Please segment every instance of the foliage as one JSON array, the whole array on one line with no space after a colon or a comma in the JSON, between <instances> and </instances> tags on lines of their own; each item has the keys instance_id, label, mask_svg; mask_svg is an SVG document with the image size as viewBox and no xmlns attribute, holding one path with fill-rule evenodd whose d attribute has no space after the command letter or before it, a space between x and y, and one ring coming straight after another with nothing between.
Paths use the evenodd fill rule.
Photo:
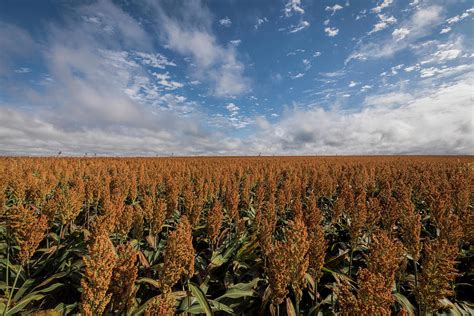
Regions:
<instances>
[{"instance_id":1,"label":"foliage","mask_svg":"<svg viewBox=\"0 0 474 316\"><path fill-rule=\"evenodd\" d=\"M473 314L473 307L470 294L472 290L473 204L473 180L472 157L318 157L149 158L15 158L0 157L0 315L10 315L26 313L36 315L84 314L167 315L178 313L210 315L240 314L309 315L324 314L356 315Z\"/></svg>"}]
</instances>

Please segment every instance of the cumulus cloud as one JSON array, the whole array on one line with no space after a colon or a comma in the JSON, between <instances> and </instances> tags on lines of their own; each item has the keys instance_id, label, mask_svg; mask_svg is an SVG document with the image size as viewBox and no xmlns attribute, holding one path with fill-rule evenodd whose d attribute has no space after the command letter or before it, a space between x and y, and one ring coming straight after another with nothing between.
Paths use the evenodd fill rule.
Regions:
<instances>
[{"instance_id":1,"label":"cumulus cloud","mask_svg":"<svg viewBox=\"0 0 474 316\"><path fill-rule=\"evenodd\" d=\"M364 85L363 87L362 85L361 92L366 92L373 88L373 86L371 85Z\"/></svg>"},{"instance_id":2,"label":"cumulus cloud","mask_svg":"<svg viewBox=\"0 0 474 316\"><path fill-rule=\"evenodd\" d=\"M219 24L225 27L230 27L232 24L231 19L227 17L226 17L224 18L223 18L219 20Z\"/></svg>"},{"instance_id":3,"label":"cumulus cloud","mask_svg":"<svg viewBox=\"0 0 474 316\"><path fill-rule=\"evenodd\" d=\"M447 23L451 25L459 22L465 19L474 13L474 7L464 11L462 14L454 16L446 20Z\"/></svg>"},{"instance_id":4,"label":"cumulus cloud","mask_svg":"<svg viewBox=\"0 0 474 316\"><path fill-rule=\"evenodd\" d=\"M384 9L392 5L393 1L394 0L384 0L380 2L379 3L376 7L372 8L372 10L371 11L375 13L379 13Z\"/></svg>"},{"instance_id":5,"label":"cumulus cloud","mask_svg":"<svg viewBox=\"0 0 474 316\"><path fill-rule=\"evenodd\" d=\"M289 0L285 5L284 12L286 17L292 16L295 13L300 14L304 14L305 12L303 8L301 6L301 0Z\"/></svg>"},{"instance_id":6,"label":"cumulus cloud","mask_svg":"<svg viewBox=\"0 0 474 316\"><path fill-rule=\"evenodd\" d=\"M332 11L332 14L330 15L334 15L338 10L342 10L344 8L341 5L337 4L336 4L332 6L326 6L325 10L328 11Z\"/></svg>"},{"instance_id":7,"label":"cumulus cloud","mask_svg":"<svg viewBox=\"0 0 474 316\"><path fill-rule=\"evenodd\" d=\"M257 149L264 153L269 153L342 154L424 154L428 153L435 154L472 154L474 146L472 135L473 129L471 118L471 91L472 79L460 81L437 90L423 90L420 95L400 94L380 95L367 100L367 107L359 111L329 111L317 106L308 110L295 108L286 112L277 124L265 126L255 140Z\"/></svg>"},{"instance_id":8,"label":"cumulus cloud","mask_svg":"<svg viewBox=\"0 0 474 316\"><path fill-rule=\"evenodd\" d=\"M119 126L107 129L97 127L85 129L66 129L39 118L33 117L28 113L10 108L0 107L0 142L2 146L0 154L31 154L50 155L61 151L65 154L69 155L73 154L80 155L86 152L102 155L167 155L174 153L184 155L210 153L218 154L231 152L238 140L228 138L222 135L218 139L208 134L189 121L177 121L170 117L172 123L167 123L166 118L160 123L168 127L158 131L142 128L130 128ZM219 147L215 145L223 141Z\"/></svg>"},{"instance_id":9,"label":"cumulus cloud","mask_svg":"<svg viewBox=\"0 0 474 316\"><path fill-rule=\"evenodd\" d=\"M172 78L171 73L158 70L177 66L165 56L149 50L150 39L139 23L109 1L101 1L89 5L77 7L75 13L88 18L78 19L73 16L64 16L65 23L59 26L52 23L47 26L47 36L42 44L48 49L39 49L40 45L34 42L26 31L8 24L4 29L16 30L0 36L2 43L14 43L19 40L30 45L20 47L29 54L32 49L35 53L34 58L42 60L49 83L38 89L26 81L22 87L15 85L15 89L21 89L21 94L15 93L10 83L4 86L3 93L11 93L9 101L0 103L0 141L3 152L28 153L49 153L61 150L66 153L96 152L106 154L164 154L168 152L195 153L215 150L216 132L212 136L200 122L205 121L193 102L187 101L185 97L167 92L181 88L182 84ZM12 46L16 50L0 51L8 59L13 54L22 54ZM34 110L23 105L34 104Z\"/></svg>"},{"instance_id":10,"label":"cumulus cloud","mask_svg":"<svg viewBox=\"0 0 474 316\"><path fill-rule=\"evenodd\" d=\"M447 27L443 28L440 32L440 34L444 34L450 32L452 30L451 27Z\"/></svg>"},{"instance_id":11,"label":"cumulus cloud","mask_svg":"<svg viewBox=\"0 0 474 316\"><path fill-rule=\"evenodd\" d=\"M240 45L242 41L239 39L235 40L231 40L230 43L231 44L235 46L239 46Z\"/></svg>"},{"instance_id":12,"label":"cumulus cloud","mask_svg":"<svg viewBox=\"0 0 474 316\"><path fill-rule=\"evenodd\" d=\"M226 107L228 111L233 113L238 112L240 108L233 103L229 103Z\"/></svg>"},{"instance_id":13,"label":"cumulus cloud","mask_svg":"<svg viewBox=\"0 0 474 316\"><path fill-rule=\"evenodd\" d=\"M368 32L368 35L378 32L386 28L390 25L394 24L398 21L397 20L394 16L391 16L389 17L383 14L378 14L379 22L375 24L372 30Z\"/></svg>"},{"instance_id":14,"label":"cumulus cloud","mask_svg":"<svg viewBox=\"0 0 474 316\"><path fill-rule=\"evenodd\" d=\"M393 38L397 41L403 40L406 36L410 34L410 31L406 28L398 28L400 29L395 29L392 33Z\"/></svg>"},{"instance_id":15,"label":"cumulus cloud","mask_svg":"<svg viewBox=\"0 0 474 316\"><path fill-rule=\"evenodd\" d=\"M331 27L326 27L324 30L327 35L327 36L332 37L336 36L337 34L338 36L339 30L339 29Z\"/></svg>"}]
</instances>

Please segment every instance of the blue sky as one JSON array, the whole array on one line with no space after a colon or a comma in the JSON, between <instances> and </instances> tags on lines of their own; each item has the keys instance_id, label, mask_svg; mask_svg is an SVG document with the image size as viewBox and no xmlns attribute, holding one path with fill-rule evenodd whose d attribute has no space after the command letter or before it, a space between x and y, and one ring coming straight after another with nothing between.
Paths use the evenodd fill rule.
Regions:
<instances>
[{"instance_id":1,"label":"blue sky","mask_svg":"<svg viewBox=\"0 0 474 316\"><path fill-rule=\"evenodd\" d=\"M47 1L5 0L0 2L0 154L51 154L60 151L72 155L81 155L87 152L102 155L175 155L373 154L474 154L473 85L473 26L474 8L471 1L430 0L330 1L289 0L273 1Z\"/></svg>"}]
</instances>

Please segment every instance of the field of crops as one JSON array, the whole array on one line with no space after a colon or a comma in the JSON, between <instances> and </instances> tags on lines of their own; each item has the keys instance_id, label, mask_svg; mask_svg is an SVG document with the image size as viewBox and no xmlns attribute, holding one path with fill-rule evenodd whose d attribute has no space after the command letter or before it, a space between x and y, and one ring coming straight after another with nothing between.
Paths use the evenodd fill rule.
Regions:
<instances>
[{"instance_id":1,"label":"field of crops","mask_svg":"<svg viewBox=\"0 0 474 316\"><path fill-rule=\"evenodd\" d=\"M1 209L0 254L0 315L24 314L51 315L78 313L86 315L118 314L171 315L175 313L217 315L330 315L424 315L430 313L472 314L473 271L474 207L472 157L241 157L237 158L0 158L0 205Z\"/></svg>"}]
</instances>

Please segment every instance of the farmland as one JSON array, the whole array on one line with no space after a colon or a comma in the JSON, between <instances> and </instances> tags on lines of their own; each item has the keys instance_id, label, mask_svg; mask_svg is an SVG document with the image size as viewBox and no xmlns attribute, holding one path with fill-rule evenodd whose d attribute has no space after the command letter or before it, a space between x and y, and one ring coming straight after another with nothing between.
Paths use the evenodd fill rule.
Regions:
<instances>
[{"instance_id":1,"label":"farmland","mask_svg":"<svg viewBox=\"0 0 474 316\"><path fill-rule=\"evenodd\" d=\"M423 315L429 313L472 313L473 268L474 208L472 157L254 157L162 158L0 158L1 255L0 278L0 312L4 315L31 313L54 315L77 313L85 315L121 314L172 315L176 313L216 315L250 315L261 314L284 315Z\"/></svg>"}]
</instances>

